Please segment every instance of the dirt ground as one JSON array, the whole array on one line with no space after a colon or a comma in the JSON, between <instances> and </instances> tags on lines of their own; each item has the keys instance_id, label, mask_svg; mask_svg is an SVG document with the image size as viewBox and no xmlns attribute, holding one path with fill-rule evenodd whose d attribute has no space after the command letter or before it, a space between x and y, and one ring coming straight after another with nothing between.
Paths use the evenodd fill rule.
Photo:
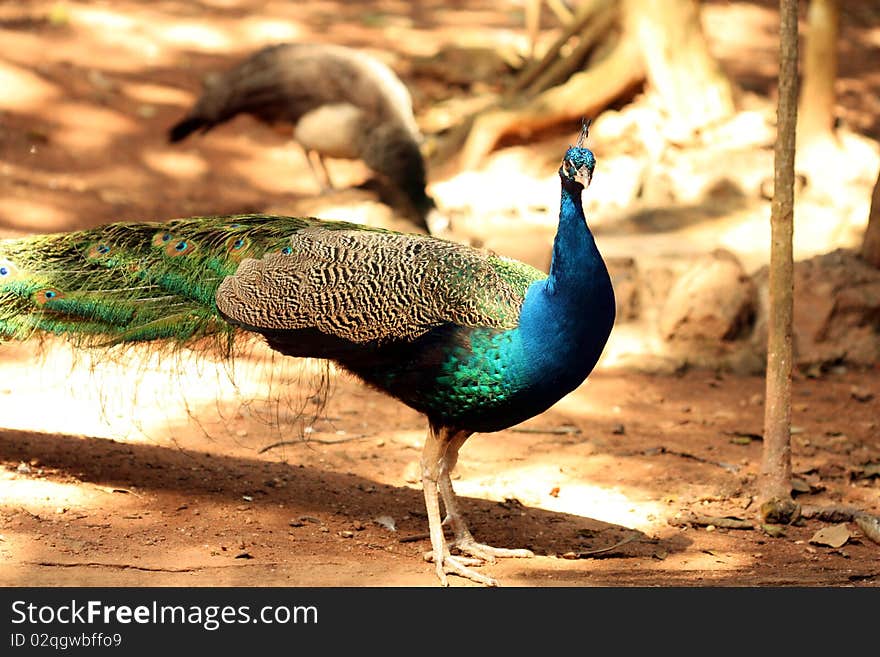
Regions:
<instances>
[{"instance_id":1,"label":"dirt ground","mask_svg":"<svg viewBox=\"0 0 880 657\"><path fill-rule=\"evenodd\" d=\"M426 425L420 415L344 376L330 375L332 395L316 420L303 424L265 401L241 405L265 379L265 369L228 385L210 364L129 363L124 357L97 364L48 342L36 357L31 343L0 347L0 586L435 586L433 567L420 558L429 545L417 463ZM301 154L275 133L243 116L202 138L172 148L164 133L194 99L204 75L269 41L318 38L382 51L412 85L420 116L444 89L405 75L410 60L446 43L523 46L521 5L474 0L455 2L270 3L242 0L234 2L20 2L0 4L0 152L0 237L98 225L113 220L164 219L194 214L297 210L317 191ZM688 513L755 521L763 412L763 378L701 371L662 376L601 364L586 384L540 416L507 431L473 436L462 451L454 482L476 538L495 545L530 548L537 556L482 567L505 586L874 586L880 585L880 545L867 539L856 524L804 520L777 532L686 522ZM805 506L851 507L880 516L880 378L877 371L842 366L795 376L793 408L793 467L798 501ZM707 2L705 23L714 50L735 80L752 91L770 94L775 73L775 2ZM879 80L863 73L880 49L880 13L862 3L844 16L840 114L852 130L880 139ZM547 178L570 135L556 135L525 147ZM333 169L337 185L357 184L365 174L357 163L337 162ZM815 533L845 524L844 543L834 548ZM353 212L342 195L322 202L329 213ZM314 370L294 387L308 407ZM746 26L738 41L726 25ZM540 261L545 244L540 241L531 254ZM451 586L473 585L453 576Z\"/></svg>"}]
</instances>

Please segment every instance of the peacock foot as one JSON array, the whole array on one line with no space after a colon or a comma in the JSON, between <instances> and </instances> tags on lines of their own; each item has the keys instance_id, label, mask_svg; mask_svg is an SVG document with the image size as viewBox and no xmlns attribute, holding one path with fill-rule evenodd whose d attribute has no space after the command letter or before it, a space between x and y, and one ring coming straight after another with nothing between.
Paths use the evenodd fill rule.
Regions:
<instances>
[{"instance_id":1,"label":"peacock foot","mask_svg":"<svg viewBox=\"0 0 880 657\"><path fill-rule=\"evenodd\" d=\"M497 580L472 570L469 566L478 566L485 563L485 559L454 556L448 550L444 550L443 556L440 563L436 562L433 551L424 553L425 561L436 563L436 572L442 586L448 586L447 574L454 574L486 586L498 586Z\"/></svg>"},{"instance_id":2,"label":"peacock foot","mask_svg":"<svg viewBox=\"0 0 880 657\"><path fill-rule=\"evenodd\" d=\"M526 549L516 549L500 548L478 543L471 536L451 541L448 548L444 548L442 562L437 568L437 574L443 586L448 585L445 574L454 574L487 586L498 586L497 580L472 570L470 567L480 566L486 563L494 563L499 558L526 558L533 557L534 553ZM425 561L435 562L433 550L424 554ZM449 549L454 549L466 556L452 555Z\"/></svg>"},{"instance_id":3,"label":"peacock foot","mask_svg":"<svg viewBox=\"0 0 880 657\"><path fill-rule=\"evenodd\" d=\"M521 549L499 548L476 542L470 535L454 540L450 544L450 549L456 549L462 553L474 558L490 563L494 563L497 558L530 558L534 556L533 552L527 549Z\"/></svg>"}]
</instances>

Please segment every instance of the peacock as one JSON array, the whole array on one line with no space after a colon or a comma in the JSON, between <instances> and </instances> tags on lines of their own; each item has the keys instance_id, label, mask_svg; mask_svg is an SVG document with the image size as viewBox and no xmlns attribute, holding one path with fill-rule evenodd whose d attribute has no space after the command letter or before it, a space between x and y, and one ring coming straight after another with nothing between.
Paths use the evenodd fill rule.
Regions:
<instances>
[{"instance_id":1,"label":"peacock","mask_svg":"<svg viewBox=\"0 0 880 657\"><path fill-rule=\"evenodd\" d=\"M529 557L529 550L498 548L478 543L467 527L450 479L461 447L473 433L500 431L539 414L582 383L599 360L615 320L615 298L609 274L584 215L580 198L594 171L595 157L583 144L587 128L566 152L559 169L561 202L549 273L481 249L423 234L407 234L339 221L257 214L187 218L161 223L117 223L77 232L36 236L0 242L0 339L26 339L38 333L64 334L84 344L104 346L158 340L186 346L209 338L222 347L243 331L262 336L272 349L289 356L327 358L370 385L424 414L429 427L420 460L431 547L427 557L444 586L450 573L490 586L497 582L472 567L499 557ZM449 525L453 537L447 542L443 525Z\"/></svg>"},{"instance_id":2,"label":"peacock","mask_svg":"<svg viewBox=\"0 0 880 657\"><path fill-rule=\"evenodd\" d=\"M423 230L430 232L428 218L437 206L426 191L426 167L420 148L422 136L415 120L409 90L391 68L363 51L334 44L300 43L282 43L260 49L209 83L192 109L168 131L170 142L180 142L196 130L206 131L241 114L248 114L269 125L293 126L293 138L303 149L312 172L324 190L333 187L323 157L360 160L382 177L390 204Z\"/></svg>"}]
</instances>

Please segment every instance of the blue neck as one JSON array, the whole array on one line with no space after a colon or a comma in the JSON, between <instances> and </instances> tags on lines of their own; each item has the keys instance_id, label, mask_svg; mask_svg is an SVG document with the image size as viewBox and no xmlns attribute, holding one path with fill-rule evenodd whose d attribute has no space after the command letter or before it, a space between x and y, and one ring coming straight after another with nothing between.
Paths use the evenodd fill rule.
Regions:
<instances>
[{"instance_id":1,"label":"blue neck","mask_svg":"<svg viewBox=\"0 0 880 657\"><path fill-rule=\"evenodd\" d=\"M554 243L549 275L545 282L545 293L552 296L574 292L592 278L590 272L600 265L604 270L604 263L598 251L593 237L587 226L582 207L581 193L582 187L576 184L564 184L562 188L559 221Z\"/></svg>"},{"instance_id":2,"label":"blue neck","mask_svg":"<svg viewBox=\"0 0 880 657\"><path fill-rule=\"evenodd\" d=\"M582 186L563 178L559 222L554 244L549 276L544 280L532 284L527 293L522 309L519 328L528 357L531 376L550 379L557 385L573 389L583 381L597 362L610 333L615 318L615 301L608 271L586 222L581 203Z\"/></svg>"}]
</instances>

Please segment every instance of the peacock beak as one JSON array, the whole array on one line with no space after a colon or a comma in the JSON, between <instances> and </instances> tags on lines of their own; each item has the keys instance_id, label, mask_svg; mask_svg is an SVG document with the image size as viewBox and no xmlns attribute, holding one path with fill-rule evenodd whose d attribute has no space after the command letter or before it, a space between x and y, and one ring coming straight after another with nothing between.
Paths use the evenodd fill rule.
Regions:
<instances>
[{"instance_id":1,"label":"peacock beak","mask_svg":"<svg viewBox=\"0 0 880 657\"><path fill-rule=\"evenodd\" d=\"M582 184L584 188L589 187L592 177L592 170L588 166L584 165L575 171L574 179L578 182Z\"/></svg>"}]
</instances>

